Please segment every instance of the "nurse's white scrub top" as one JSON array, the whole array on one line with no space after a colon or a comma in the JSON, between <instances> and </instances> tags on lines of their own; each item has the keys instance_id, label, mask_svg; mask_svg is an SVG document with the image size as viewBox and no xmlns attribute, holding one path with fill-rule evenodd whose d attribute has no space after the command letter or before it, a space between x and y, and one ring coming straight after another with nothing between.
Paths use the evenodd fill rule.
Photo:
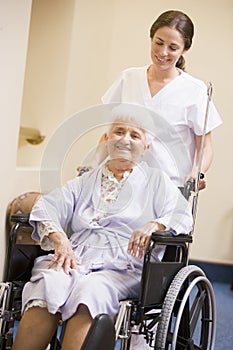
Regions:
<instances>
[{"instance_id":1,"label":"nurse's white scrub top","mask_svg":"<svg viewBox=\"0 0 233 350\"><path fill-rule=\"evenodd\" d=\"M146 153L144 160L147 161L150 166L159 168L166 172L177 186L182 186L186 178L190 175L193 166L195 150L195 135L201 135L203 134L207 103L207 88L204 82L195 78L183 71L179 70L180 74L174 79L162 88L156 95L152 96L149 89L147 78L147 70L149 66L135 67L124 70L107 91L102 98L103 104L120 103L124 103L144 106L154 112L154 128L153 133L154 137L150 151ZM212 101L211 100L209 107L208 119L206 133L211 131L222 123L221 119Z\"/></svg>"}]
</instances>

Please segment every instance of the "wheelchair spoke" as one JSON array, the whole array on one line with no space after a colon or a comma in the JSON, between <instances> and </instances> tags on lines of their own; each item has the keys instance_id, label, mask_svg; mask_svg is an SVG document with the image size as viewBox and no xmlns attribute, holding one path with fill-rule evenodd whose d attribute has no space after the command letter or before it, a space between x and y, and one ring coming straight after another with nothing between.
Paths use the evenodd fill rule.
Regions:
<instances>
[{"instance_id":1,"label":"wheelchair spoke","mask_svg":"<svg viewBox=\"0 0 233 350\"><path fill-rule=\"evenodd\" d=\"M206 292L204 291L200 292L198 292L193 303L190 313L190 336L192 337L195 331L199 318L201 311L203 307L206 295Z\"/></svg>"}]
</instances>

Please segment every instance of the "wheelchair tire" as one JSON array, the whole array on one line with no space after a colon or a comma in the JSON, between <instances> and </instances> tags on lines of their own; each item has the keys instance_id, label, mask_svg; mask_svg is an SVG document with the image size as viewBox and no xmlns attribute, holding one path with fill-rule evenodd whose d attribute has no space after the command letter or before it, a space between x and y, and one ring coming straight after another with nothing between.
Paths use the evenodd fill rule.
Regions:
<instances>
[{"instance_id":1,"label":"wheelchair tire","mask_svg":"<svg viewBox=\"0 0 233 350\"><path fill-rule=\"evenodd\" d=\"M193 349L214 350L216 327L216 311L214 293L210 283L201 269L196 266L189 265L183 268L177 273L170 286L166 295L162 308L161 315L156 334L156 339L155 350L183 350Z\"/></svg>"}]
</instances>

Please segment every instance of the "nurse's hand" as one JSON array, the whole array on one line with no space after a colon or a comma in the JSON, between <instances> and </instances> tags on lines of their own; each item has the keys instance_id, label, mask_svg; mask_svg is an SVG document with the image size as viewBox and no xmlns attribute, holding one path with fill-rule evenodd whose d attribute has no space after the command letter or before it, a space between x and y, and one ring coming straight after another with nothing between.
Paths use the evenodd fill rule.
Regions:
<instances>
[{"instance_id":1,"label":"nurse's hand","mask_svg":"<svg viewBox=\"0 0 233 350\"><path fill-rule=\"evenodd\" d=\"M70 268L72 269L76 269L77 268L77 264L74 253L72 249L71 244L68 238L63 234L59 232L54 232L49 234L49 238L53 241L54 245L54 255L51 261L48 265L48 269L56 265L56 270L59 271L63 266L65 274L69 274Z\"/></svg>"},{"instance_id":2,"label":"nurse's hand","mask_svg":"<svg viewBox=\"0 0 233 350\"><path fill-rule=\"evenodd\" d=\"M75 169L78 171L78 175L82 175L82 173L85 172L85 170L83 171L84 168L86 171L91 170L94 169L105 160L108 155L107 147L107 143L106 142L108 138L107 133L104 133L100 138L95 152L88 164L80 165Z\"/></svg>"},{"instance_id":3,"label":"nurse's hand","mask_svg":"<svg viewBox=\"0 0 233 350\"><path fill-rule=\"evenodd\" d=\"M161 230L165 230L165 225L161 224L154 221L153 222L149 222L137 229L133 232L129 241L128 248L128 253L132 255L133 256L138 256L138 258L142 258L146 250L151 238L152 233Z\"/></svg>"},{"instance_id":4,"label":"nurse's hand","mask_svg":"<svg viewBox=\"0 0 233 350\"><path fill-rule=\"evenodd\" d=\"M207 186L207 184L206 179L201 179L200 178L199 183L198 189L201 190L206 188Z\"/></svg>"},{"instance_id":5,"label":"nurse's hand","mask_svg":"<svg viewBox=\"0 0 233 350\"><path fill-rule=\"evenodd\" d=\"M199 183L198 185L198 189L199 191L205 189L207 187L207 183L206 178L204 173L200 173ZM197 180L197 175L193 173L192 175L186 178L185 184L187 184L187 183L191 178L193 181L193 185L192 189L194 192L195 188L195 184Z\"/></svg>"}]
</instances>

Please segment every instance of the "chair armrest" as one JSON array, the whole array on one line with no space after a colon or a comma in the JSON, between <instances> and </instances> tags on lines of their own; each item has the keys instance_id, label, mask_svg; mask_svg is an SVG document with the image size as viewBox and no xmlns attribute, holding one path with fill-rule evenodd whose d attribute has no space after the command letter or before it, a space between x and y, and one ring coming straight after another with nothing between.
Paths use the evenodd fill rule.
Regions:
<instances>
[{"instance_id":1,"label":"chair armrest","mask_svg":"<svg viewBox=\"0 0 233 350\"><path fill-rule=\"evenodd\" d=\"M28 213L29 214L25 214L19 213L21 214L15 214L11 215L10 220L15 223L25 223L29 225L31 224L29 224L29 220L30 214Z\"/></svg>"},{"instance_id":2,"label":"chair armrest","mask_svg":"<svg viewBox=\"0 0 233 350\"><path fill-rule=\"evenodd\" d=\"M172 243L191 243L192 241L192 236L188 234L183 234L175 235L171 232L169 230L167 231L157 231L153 233L152 234L151 240L154 242L159 243L163 243L167 244Z\"/></svg>"}]
</instances>

